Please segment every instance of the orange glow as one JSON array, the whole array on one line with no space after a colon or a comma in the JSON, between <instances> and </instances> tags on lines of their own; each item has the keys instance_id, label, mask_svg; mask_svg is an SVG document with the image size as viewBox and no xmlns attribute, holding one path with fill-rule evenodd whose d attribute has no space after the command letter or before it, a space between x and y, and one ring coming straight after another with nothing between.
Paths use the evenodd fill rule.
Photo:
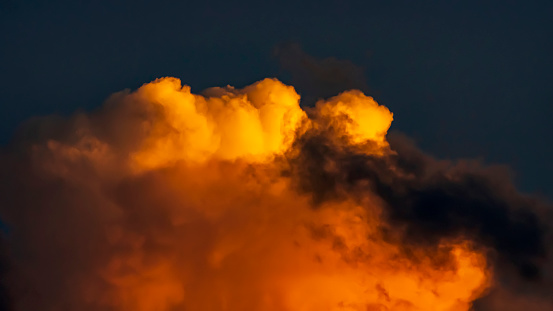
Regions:
<instances>
[{"instance_id":1,"label":"orange glow","mask_svg":"<svg viewBox=\"0 0 553 311\"><path fill-rule=\"evenodd\" d=\"M321 115L331 118L335 126L344 126L346 131L351 137L352 143L362 143L368 140L375 142L381 146L387 145L385 137L387 131L390 126L393 119L392 114L386 107L378 105L374 99L366 96L361 91L349 91L341 94L326 101L318 102L317 109Z\"/></svg>"},{"instance_id":2,"label":"orange glow","mask_svg":"<svg viewBox=\"0 0 553 311\"><path fill-rule=\"evenodd\" d=\"M436 249L415 247L408 257L401 246L385 239L380 231L382 208L380 201L368 192L355 198L325 202L319 208L313 208L310 198L294 189L291 177L282 173L285 158L293 153L294 139L309 128L333 127L335 135L346 136L350 145L358 146L370 141L375 144L367 152L379 155L391 152L385 137L393 118L391 111L358 91L349 91L317 104L309 116L299 105L300 97L293 88L275 79L266 79L241 89L229 87L208 89L201 95L195 95L176 78L163 78L144 85L134 92L115 95L104 109L91 117L101 125L84 132L75 144L49 143L48 149L56 158L50 164L51 170L77 179L73 164L86 158L96 175L76 180L98 194L108 187L116 188L109 195L104 232L107 254L101 259L93 276L82 279L83 299L120 311L336 311L340 310L379 311L468 311L472 301L482 295L491 284L491 275L484 255L472 248L468 241L445 241ZM434 260L438 253L446 259L438 263ZM143 218L132 216L140 212Z\"/></svg>"},{"instance_id":3,"label":"orange glow","mask_svg":"<svg viewBox=\"0 0 553 311\"><path fill-rule=\"evenodd\" d=\"M188 86L181 87L180 80L173 78L164 78L145 85L132 95L138 101L145 101L153 105L159 119L151 120L146 125L150 133L142 149L135 152L134 159L139 169L150 169L167 165L179 160L202 162L212 157L225 160L230 160L243 157L259 161L267 159L273 155L284 152L292 142L294 134L305 114L299 106L299 96L292 87L287 86L276 80L266 79L241 90L230 88L209 89L210 93L220 93L213 97L207 97L191 94Z\"/></svg>"}]
</instances>

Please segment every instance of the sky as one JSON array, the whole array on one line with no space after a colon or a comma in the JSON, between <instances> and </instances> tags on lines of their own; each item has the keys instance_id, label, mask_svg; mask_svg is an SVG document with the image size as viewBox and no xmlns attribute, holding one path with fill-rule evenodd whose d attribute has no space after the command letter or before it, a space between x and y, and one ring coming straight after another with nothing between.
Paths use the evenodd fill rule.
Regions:
<instances>
[{"instance_id":1,"label":"sky","mask_svg":"<svg viewBox=\"0 0 553 311\"><path fill-rule=\"evenodd\" d=\"M553 3L549 1L140 1L61 1L0 0L0 194L0 224L0 311L53 310L111 311L192 310L279 310L349 308L353 310L465 310L490 311L551 310L553 282L552 240L553 156L553 87Z\"/></svg>"},{"instance_id":2,"label":"sky","mask_svg":"<svg viewBox=\"0 0 553 311\"><path fill-rule=\"evenodd\" d=\"M156 78L167 76L179 77L196 91L209 87L227 85L244 86L265 77L278 77L286 82L289 74L274 56L275 47L288 43L295 44L316 59L333 58L350 61L361 68L370 95L395 113L393 128L414 138L423 149L440 157L468 157L511 166L522 190L552 196L553 147L549 138L553 133L553 124L549 119L553 112L553 61L551 57L553 50L553 4L548 1L329 1L254 1L232 2L202 1L30 1L2 0L0 5L0 110L0 142L7 143L18 125L29 117L48 114L69 114L80 109L89 110L99 106L113 92L128 88L134 89Z\"/></svg>"}]
</instances>

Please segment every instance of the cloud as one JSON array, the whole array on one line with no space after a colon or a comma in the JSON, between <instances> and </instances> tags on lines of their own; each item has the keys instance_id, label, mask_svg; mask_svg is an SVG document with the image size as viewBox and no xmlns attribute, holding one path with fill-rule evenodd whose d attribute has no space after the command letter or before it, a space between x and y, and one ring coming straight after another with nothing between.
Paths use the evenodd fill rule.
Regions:
<instances>
[{"instance_id":1,"label":"cloud","mask_svg":"<svg viewBox=\"0 0 553 311\"><path fill-rule=\"evenodd\" d=\"M290 75L290 83L297 88L302 96L302 104L312 106L317 100L329 98L347 90L356 89L365 92L369 90L365 76L364 69L353 63L347 60L341 60L331 57L320 59L308 54L304 52L300 45L296 43L282 43L274 48L273 53L278 60L282 69Z\"/></svg>"},{"instance_id":2,"label":"cloud","mask_svg":"<svg viewBox=\"0 0 553 311\"><path fill-rule=\"evenodd\" d=\"M516 266L522 277L530 279L539 277L539 268L535 265L546 258L546 224L540 219L539 211L544 209L537 200L518 194L509 179L506 171L499 167L484 167L477 162L463 161L454 162L438 161L424 154L403 138L392 139L391 147L395 152L384 155L372 155L352 147L348 143L329 139L337 134L328 134L326 130L304 135L297 143L300 150L295 167L300 178L300 189L312 194L317 201L366 192L375 194L382 202L388 223L407 245L418 244L435 245L445 238L467 238L493 250L503 261L507 261Z\"/></svg>"},{"instance_id":3,"label":"cloud","mask_svg":"<svg viewBox=\"0 0 553 311\"><path fill-rule=\"evenodd\" d=\"M4 288L9 292L14 310L115 310L119 311L182 310L467 310L491 289L510 290L514 287L547 283L548 226L543 204L516 191L503 169L465 161L439 161L423 153L405 138L386 134L394 116L390 111L359 91L347 91L321 101L311 108L300 108L300 98L294 88L274 79L265 79L239 90L229 86L208 89L201 95L194 94L176 78L163 78L146 84L135 91L125 91L112 95L101 109L67 118L47 117L30 120L0 154L0 192L10 194L0 197L0 217L10 229L6 241Z\"/></svg>"}]
</instances>

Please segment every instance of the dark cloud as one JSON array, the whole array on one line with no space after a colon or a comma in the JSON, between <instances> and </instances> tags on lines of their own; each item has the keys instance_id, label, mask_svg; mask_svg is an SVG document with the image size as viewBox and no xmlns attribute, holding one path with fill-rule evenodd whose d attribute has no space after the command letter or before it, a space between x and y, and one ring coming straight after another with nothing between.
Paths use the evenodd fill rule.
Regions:
<instances>
[{"instance_id":1,"label":"dark cloud","mask_svg":"<svg viewBox=\"0 0 553 311\"><path fill-rule=\"evenodd\" d=\"M325 99L347 90L356 89L366 92L369 90L365 76L364 69L348 60L341 60L331 57L319 59L303 51L300 45L296 43L283 43L274 48L274 54L284 71L289 73L290 77L290 82L299 92L302 96L302 103L308 106L312 105L319 99Z\"/></svg>"},{"instance_id":2,"label":"dark cloud","mask_svg":"<svg viewBox=\"0 0 553 311\"><path fill-rule=\"evenodd\" d=\"M312 194L316 206L327 200L338 200L342 197L364 192L375 194L383 203L388 222L385 227L401 228L401 239L409 244L436 245L444 239L467 238L492 251L492 256L497 256L498 264L508 263L516 268L523 279L539 280L542 272L539 265L547 255L547 238L548 222L539 216L543 208L537 200L520 194L513 186L505 170L497 167L484 167L477 163L467 161L449 162L436 160L423 153L403 138L398 137L391 139L392 154L385 156L371 156L344 141L336 140L340 136L330 132L335 130L331 128L324 130L315 130L304 135L296 141L296 147L300 150L297 157L292 158L292 167L299 178L298 185L300 190Z\"/></svg>"},{"instance_id":3,"label":"dark cloud","mask_svg":"<svg viewBox=\"0 0 553 311\"><path fill-rule=\"evenodd\" d=\"M5 239L1 238L0 241L0 310L5 311L12 311L12 298L10 293L10 289L8 280L10 268L11 262L10 264L8 250Z\"/></svg>"}]
</instances>

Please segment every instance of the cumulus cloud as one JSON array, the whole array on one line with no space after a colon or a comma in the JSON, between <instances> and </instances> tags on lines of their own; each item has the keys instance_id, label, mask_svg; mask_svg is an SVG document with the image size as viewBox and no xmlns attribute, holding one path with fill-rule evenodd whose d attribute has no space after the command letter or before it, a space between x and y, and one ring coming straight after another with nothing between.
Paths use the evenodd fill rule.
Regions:
<instances>
[{"instance_id":1,"label":"cumulus cloud","mask_svg":"<svg viewBox=\"0 0 553 311\"><path fill-rule=\"evenodd\" d=\"M359 91L346 91L302 110L296 90L275 79L265 79L244 88L216 87L195 95L176 78L162 78L133 91L125 91L112 95L100 109L66 118L41 117L28 122L0 155L1 188L0 217L7 226L2 281L11 310L106 310L129 311L211 310L306 310L470 310L475 300L498 288L505 291L515 287L502 284L507 276L515 284L547 282L548 229L543 204L516 191L502 169L469 162L439 161L421 152L405 138L386 136L393 118L390 111Z\"/></svg>"}]
</instances>

